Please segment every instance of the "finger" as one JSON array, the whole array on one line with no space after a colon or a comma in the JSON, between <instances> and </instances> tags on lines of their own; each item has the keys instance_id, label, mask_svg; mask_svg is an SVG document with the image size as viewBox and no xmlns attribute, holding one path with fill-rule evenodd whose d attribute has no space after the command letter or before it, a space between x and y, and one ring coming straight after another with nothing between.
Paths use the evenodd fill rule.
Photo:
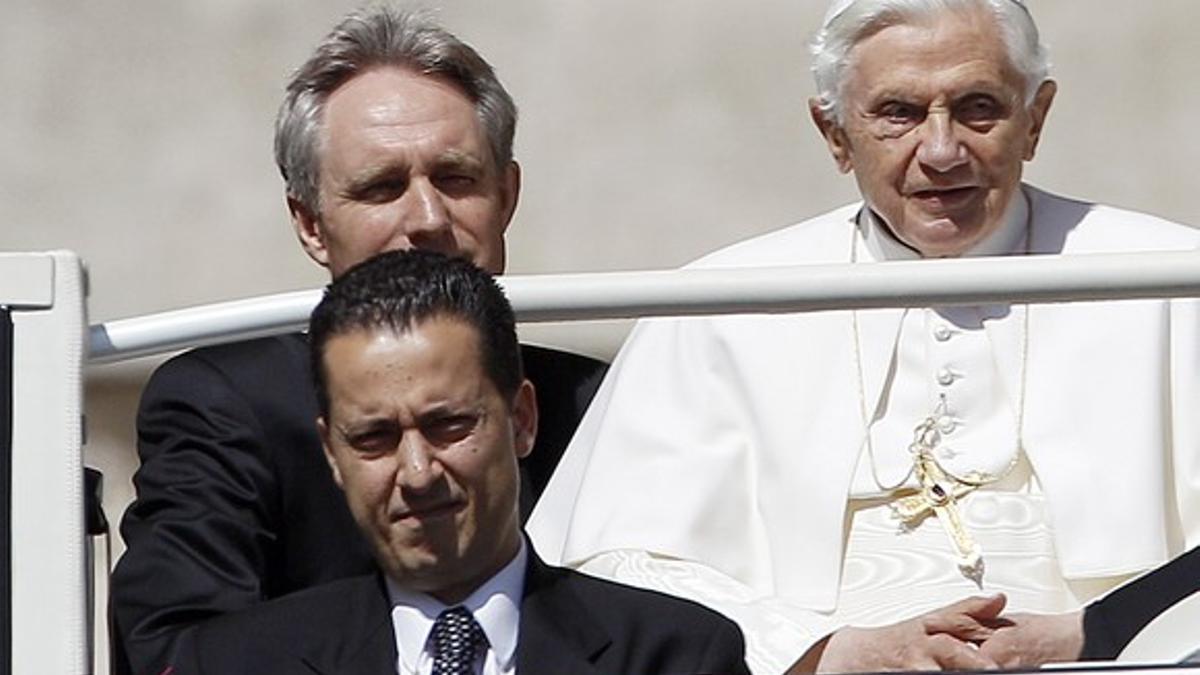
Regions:
<instances>
[{"instance_id":1,"label":"finger","mask_svg":"<svg viewBox=\"0 0 1200 675\"><path fill-rule=\"evenodd\" d=\"M975 670L996 669L1000 666L993 660L971 645L945 634L930 636L927 645L928 653L936 662L940 669L955 670Z\"/></svg>"},{"instance_id":2,"label":"finger","mask_svg":"<svg viewBox=\"0 0 1200 675\"><path fill-rule=\"evenodd\" d=\"M925 617L923 624L926 635L947 634L959 640L977 643L982 642L992 637L996 629L992 626L966 614L939 614Z\"/></svg>"},{"instance_id":3,"label":"finger","mask_svg":"<svg viewBox=\"0 0 1200 675\"><path fill-rule=\"evenodd\" d=\"M962 640L978 642L988 639L993 633L998 621L997 616L1003 610L1006 598L1002 595L968 598L921 617L923 626L927 634L948 633Z\"/></svg>"},{"instance_id":4,"label":"finger","mask_svg":"<svg viewBox=\"0 0 1200 675\"><path fill-rule=\"evenodd\" d=\"M922 617L922 624L926 634L947 633L959 639L979 643L991 637L1001 625L1001 621L983 614L975 615L945 609L933 614L927 614Z\"/></svg>"},{"instance_id":5,"label":"finger","mask_svg":"<svg viewBox=\"0 0 1200 675\"><path fill-rule=\"evenodd\" d=\"M978 619L994 619L1000 615L1007 603L1007 597L1002 593L998 593L988 596L975 596L969 597L952 604L947 608L971 615Z\"/></svg>"}]
</instances>

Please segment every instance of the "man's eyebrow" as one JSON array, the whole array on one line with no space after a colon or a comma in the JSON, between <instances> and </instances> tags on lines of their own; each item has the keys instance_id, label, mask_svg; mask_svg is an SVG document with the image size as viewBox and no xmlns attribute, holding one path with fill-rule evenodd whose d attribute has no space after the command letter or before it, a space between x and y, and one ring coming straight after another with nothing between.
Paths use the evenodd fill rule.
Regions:
<instances>
[{"instance_id":1,"label":"man's eyebrow","mask_svg":"<svg viewBox=\"0 0 1200 675\"><path fill-rule=\"evenodd\" d=\"M998 99L1003 99L1010 93L1014 94L1018 98L1023 96L1023 88L1014 90L1011 86L989 79L979 79L970 81L956 88L955 98L961 98L974 95L983 94L992 96Z\"/></svg>"},{"instance_id":2,"label":"man's eyebrow","mask_svg":"<svg viewBox=\"0 0 1200 675\"><path fill-rule=\"evenodd\" d=\"M382 429L388 428L394 425L394 421L385 416L379 416L377 417L368 417L340 423L334 425L334 428L345 438L353 437L352 436Z\"/></svg>"},{"instance_id":3,"label":"man's eyebrow","mask_svg":"<svg viewBox=\"0 0 1200 675\"><path fill-rule=\"evenodd\" d=\"M864 98L859 107L865 113L871 113L878 110L882 106L891 103L900 103L919 107L924 105L924 100L906 89L889 88L871 92Z\"/></svg>"},{"instance_id":4,"label":"man's eyebrow","mask_svg":"<svg viewBox=\"0 0 1200 675\"><path fill-rule=\"evenodd\" d=\"M463 403L445 402L430 408L423 411L417 416L417 420L422 423L449 418L473 415L477 414L478 410L478 406L468 403Z\"/></svg>"},{"instance_id":5,"label":"man's eyebrow","mask_svg":"<svg viewBox=\"0 0 1200 675\"><path fill-rule=\"evenodd\" d=\"M877 89L870 89L865 93L864 100L871 102L876 102L893 100L902 101L917 101L925 98L927 94L915 93L903 84L888 83L881 86ZM984 93L999 97L1008 92L1012 87L989 78L978 78L954 86L952 92L954 98L975 94Z\"/></svg>"},{"instance_id":6,"label":"man's eyebrow","mask_svg":"<svg viewBox=\"0 0 1200 675\"><path fill-rule=\"evenodd\" d=\"M456 167L474 169L480 169L485 168L485 164L481 158L473 154L454 149L450 149L440 154L437 158L435 163L437 167L446 168L452 168Z\"/></svg>"},{"instance_id":7,"label":"man's eyebrow","mask_svg":"<svg viewBox=\"0 0 1200 675\"><path fill-rule=\"evenodd\" d=\"M391 162L391 163L368 166L350 175L346 182L347 188L352 191L366 187L372 183L382 179L393 178L406 178L408 173L408 165L400 162Z\"/></svg>"}]
</instances>

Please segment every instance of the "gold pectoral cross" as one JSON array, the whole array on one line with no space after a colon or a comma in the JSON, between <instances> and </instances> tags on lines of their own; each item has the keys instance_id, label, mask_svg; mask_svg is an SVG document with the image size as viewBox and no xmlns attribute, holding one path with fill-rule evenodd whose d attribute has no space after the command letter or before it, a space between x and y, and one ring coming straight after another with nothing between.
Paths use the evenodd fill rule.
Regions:
<instances>
[{"instance_id":1,"label":"gold pectoral cross","mask_svg":"<svg viewBox=\"0 0 1200 675\"><path fill-rule=\"evenodd\" d=\"M937 517L949 537L957 555L959 568L976 580L982 571L981 549L968 532L962 520L957 501L974 490L979 486L962 482L947 474L933 458L932 451L941 440L934 418L929 418L917 427L914 440L910 448L915 476L921 487L910 494L898 498L890 506L894 517L910 528L914 527L922 520L932 514Z\"/></svg>"}]
</instances>

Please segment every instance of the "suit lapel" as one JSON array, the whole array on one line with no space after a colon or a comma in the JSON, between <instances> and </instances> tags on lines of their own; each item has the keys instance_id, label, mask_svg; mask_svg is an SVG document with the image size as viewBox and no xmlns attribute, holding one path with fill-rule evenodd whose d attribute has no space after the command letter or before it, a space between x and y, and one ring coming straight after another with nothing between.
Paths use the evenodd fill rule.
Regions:
<instances>
[{"instance_id":1,"label":"suit lapel","mask_svg":"<svg viewBox=\"0 0 1200 675\"><path fill-rule=\"evenodd\" d=\"M521 609L519 638L516 663L518 673L534 673L549 672L558 673L599 674L595 662L611 644L611 639L600 625L592 620L587 607L562 581L567 572L546 566L530 548L530 554Z\"/></svg>"},{"instance_id":2,"label":"suit lapel","mask_svg":"<svg viewBox=\"0 0 1200 675\"><path fill-rule=\"evenodd\" d=\"M311 618L326 625L331 638L313 644L296 646L302 655L301 659L313 672L322 675L376 675L395 672L398 658L394 632L392 628L390 608L382 578L377 575L373 577L364 577L361 584L357 584L348 591L346 600L337 604L345 610L332 615Z\"/></svg>"}]
</instances>

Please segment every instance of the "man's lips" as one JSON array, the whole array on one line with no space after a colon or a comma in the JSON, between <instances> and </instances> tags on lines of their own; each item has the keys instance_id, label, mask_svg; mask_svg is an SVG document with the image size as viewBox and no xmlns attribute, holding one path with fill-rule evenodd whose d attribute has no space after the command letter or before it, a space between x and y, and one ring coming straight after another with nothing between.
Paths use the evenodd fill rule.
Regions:
<instances>
[{"instance_id":1,"label":"man's lips","mask_svg":"<svg viewBox=\"0 0 1200 675\"><path fill-rule=\"evenodd\" d=\"M908 197L922 205L922 207L933 212L958 210L970 206L975 203L982 189L978 186L972 185L930 188L908 191Z\"/></svg>"},{"instance_id":2,"label":"man's lips","mask_svg":"<svg viewBox=\"0 0 1200 675\"><path fill-rule=\"evenodd\" d=\"M465 506L465 502L458 500L454 500L427 505L413 506L390 514L394 522L409 520L424 521L453 515Z\"/></svg>"},{"instance_id":3,"label":"man's lips","mask_svg":"<svg viewBox=\"0 0 1200 675\"><path fill-rule=\"evenodd\" d=\"M972 198L976 194L980 188L975 185L960 185L962 186L939 187L935 187L913 190L908 191L908 195L913 198L924 201L938 200L947 201L954 201Z\"/></svg>"}]
</instances>

